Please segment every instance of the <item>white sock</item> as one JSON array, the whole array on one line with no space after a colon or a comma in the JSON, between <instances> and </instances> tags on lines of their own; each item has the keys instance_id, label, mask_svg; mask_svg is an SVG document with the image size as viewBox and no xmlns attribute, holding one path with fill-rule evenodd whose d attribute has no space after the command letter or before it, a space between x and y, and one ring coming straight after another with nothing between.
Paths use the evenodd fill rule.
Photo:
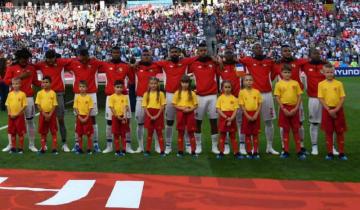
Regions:
<instances>
[{"instance_id":1,"label":"white sock","mask_svg":"<svg viewBox=\"0 0 360 210\"><path fill-rule=\"evenodd\" d=\"M185 143L185 145L190 147L190 142L187 130L185 130L184 134L184 138L183 136Z\"/></svg>"},{"instance_id":2,"label":"white sock","mask_svg":"<svg viewBox=\"0 0 360 210\"><path fill-rule=\"evenodd\" d=\"M26 120L26 126L28 133L29 142L29 146L35 146L35 124L33 119L29 120Z\"/></svg>"},{"instance_id":3,"label":"white sock","mask_svg":"<svg viewBox=\"0 0 360 210\"><path fill-rule=\"evenodd\" d=\"M174 126L166 126L165 129L166 147L170 147L171 149L172 143L173 127Z\"/></svg>"},{"instance_id":4,"label":"white sock","mask_svg":"<svg viewBox=\"0 0 360 210\"><path fill-rule=\"evenodd\" d=\"M304 144L304 140L305 134L304 127L302 124L299 130L299 132L301 147L304 148L305 147Z\"/></svg>"},{"instance_id":5,"label":"white sock","mask_svg":"<svg viewBox=\"0 0 360 210\"><path fill-rule=\"evenodd\" d=\"M241 123L243 122L239 121L237 124L237 129L238 127L237 131L238 129L239 143L241 144L245 144L245 135L241 133Z\"/></svg>"},{"instance_id":6,"label":"white sock","mask_svg":"<svg viewBox=\"0 0 360 210\"><path fill-rule=\"evenodd\" d=\"M196 142L197 147L198 146L201 146L202 136L201 138L201 133L194 133L195 138Z\"/></svg>"},{"instance_id":7,"label":"white sock","mask_svg":"<svg viewBox=\"0 0 360 210\"><path fill-rule=\"evenodd\" d=\"M283 128L281 127L279 128L280 132L280 136L282 148L284 148L283 135Z\"/></svg>"},{"instance_id":8,"label":"white sock","mask_svg":"<svg viewBox=\"0 0 360 210\"><path fill-rule=\"evenodd\" d=\"M11 145L11 134L8 134L8 145L12 146Z\"/></svg>"},{"instance_id":9,"label":"white sock","mask_svg":"<svg viewBox=\"0 0 360 210\"><path fill-rule=\"evenodd\" d=\"M113 137L112 132L112 126L110 125L106 125L106 138L107 142L112 142Z\"/></svg>"},{"instance_id":10,"label":"white sock","mask_svg":"<svg viewBox=\"0 0 360 210\"><path fill-rule=\"evenodd\" d=\"M93 143L96 144L98 143L98 125L97 124L93 124L94 133L93 138Z\"/></svg>"},{"instance_id":11,"label":"white sock","mask_svg":"<svg viewBox=\"0 0 360 210\"><path fill-rule=\"evenodd\" d=\"M144 130L144 125L138 125L137 128L137 138L139 146L139 147L143 148L143 144L142 146L143 142Z\"/></svg>"},{"instance_id":12,"label":"white sock","mask_svg":"<svg viewBox=\"0 0 360 210\"><path fill-rule=\"evenodd\" d=\"M317 145L318 137L318 129L319 125L317 124L315 124L311 123L310 126L310 130L311 144L313 145Z\"/></svg>"},{"instance_id":13,"label":"white sock","mask_svg":"<svg viewBox=\"0 0 360 210\"><path fill-rule=\"evenodd\" d=\"M267 147L270 148L268 147L272 148L273 142L274 129L272 120L268 120L266 121L265 122L265 132L267 143Z\"/></svg>"},{"instance_id":14,"label":"white sock","mask_svg":"<svg viewBox=\"0 0 360 210\"><path fill-rule=\"evenodd\" d=\"M218 134L213 134L211 135L212 145L216 145L217 148L218 142Z\"/></svg>"}]
</instances>

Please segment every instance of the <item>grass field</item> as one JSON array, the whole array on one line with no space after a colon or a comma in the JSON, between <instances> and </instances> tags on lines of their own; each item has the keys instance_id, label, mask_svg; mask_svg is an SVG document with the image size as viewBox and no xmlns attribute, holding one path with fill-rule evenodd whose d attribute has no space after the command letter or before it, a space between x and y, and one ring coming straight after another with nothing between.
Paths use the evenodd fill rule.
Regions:
<instances>
[{"instance_id":1,"label":"grass field","mask_svg":"<svg viewBox=\"0 0 360 210\"><path fill-rule=\"evenodd\" d=\"M344 83L347 95L345 105L345 109L347 120L349 130L346 135L346 152L349 158L349 161L325 161L325 141L322 132L319 138L319 142L320 156L309 156L307 160L301 161L297 159L294 150L294 143L291 139L291 152L292 156L286 160L279 159L279 156L273 156L262 153L261 160L234 160L233 156L229 156L222 160L216 160L215 155L210 152L210 144L209 126L207 122L203 125L203 133L204 145L203 152L197 160L187 156L181 159L176 157L175 152L165 158L161 158L158 154L153 153L152 157L146 158L141 154L126 155L126 157L120 158L115 157L113 153L108 154L84 155L76 155L72 153L61 153L57 156L54 156L49 153L41 156L27 151L24 155L12 155L0 152L0 168L12 168L53 170L110 172L179 175L208 176L225 177L265 178L284 179L320 180L337 181L347 181L360 182L360 141L359 143L360 131L359 121L360 115L360 86L358 78L341 78ZM74 117L70 106L67 110L66 117L66 123L68 130L68 142L71 147L73 146ZM105 124L103 106L97 118L99 125L99 135L102 148L105 148ZM6 130L0 130L0 148L6 147L7 142L7 135ZM275 148L280 151L280 143L279 132L277 126L277 122L275 122ZM307 149L310 150L310 142L308 130L308 125L306 122L305 127L306 136L305 140ZM0 111L0 127L6 125L6 113ZM262 133L260 141L261 141L260 152L264 152L266 140ZM100 107L105 105L103 94L98 94ZM133 131L133 148L136 149L137 143L134 131ZM72 96L69 93L66 100L70 100ZM134 119L132 125L134 130L136 126ZM39 138L37 138L37 145L39 145ZM173 145L176 146L174 141Z\"/></svg>"}]
</instances>

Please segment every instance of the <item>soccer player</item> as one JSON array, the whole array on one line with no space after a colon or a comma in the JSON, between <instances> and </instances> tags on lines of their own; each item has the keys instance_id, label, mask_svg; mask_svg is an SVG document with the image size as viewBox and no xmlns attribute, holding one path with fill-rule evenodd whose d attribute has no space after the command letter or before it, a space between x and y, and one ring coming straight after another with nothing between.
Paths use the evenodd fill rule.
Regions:
<instances>
[{"instance_id":1,"label":"soccer player","mask_svg":"<svg viewBox=\"0 0 360 210\"><path fill-rule=\"evenodd\" d=\"M32 85L41 86L41 82L38 80L36 72L34 67L29 64L29 60L32 55L26 48L22 48L24 49L17 50L15 54L16 63L8 67L5 75L4 80L7 85L10 85L13 78L19 78L21 81L21 85L20 90L26 94L27 98L27 104L25 112L26 124L26 129L28 132L29 144L29 148L33 153L38 151L35 145L35 125L34 121L35 111L34 101L33 97L34 93Z\"/></svg>"},{"instance_id":2,"label":"soccer player","mask_svg":"<svg viewBox=\"0 0 360 210\"><path fill-rule=\"evenodd\" d=\"M231 141L235 158L239 159L243 159L243 155L240 155L238 145L236 141L236 133L237 129L236 124L236 120L235 120L239 106L238 100L232 93L232 87L230 81L226 80L222 82L222 93L217 100L216 105L217 111L220 117L219 120L218 125L220 136L220 143L219 147L221 152L217 156L218 160L219 159L223 158L224 154L224 149L226 136L228 132Z\"/></svg>"},{"instance_id":3,"label":"soccer player","mask_svg":"<svg viewBox=\"0 0 360 210\"><path fill-rule=\"evenodd\" d=\"M166 122L165 132L166 146L165 153L168 154L172 151L172 147L173 127L176 111L176 110L173 104L173 98L175 91L179 90L181 78L185 74L187 69L189 65L197 59L197 57L185 58L180 58L181 54L181 49L174 46L169 49L169 60L160 61L154 62L162 68L164 75L164 81L166 96L166 106L165 110Z\"/></svg>"},{"instance_id":4,"label":"soccer player","mask_svg":"<svg viewBox=\"0 0 360 210\"><path fill-rule=\"evenodd\" d=\"M321 129L325 132L327 149L328 153L326 157L327 160L331 160L334 158L333 149L333 135L335 131L336 137L338 145L339 153L339 158L342 160L346 160L348 159L344 152L344 134L347 128L345 118L343 107L344 102L345 98L345 93L344 88L342 83L334 78L334 74L335 68L330 64L325 64L322 71L326 78L325 80L319 83L318 88L318 96L319 100L322 105L322 114Z\"/></svg>"},{"instance_id":5,"label":"soccer player","mask_svg":"<svg viewBox=\"0 0 360 210\"><path fill-rule=\"evenodd\" d=\"M143 97L144 93L148 90L149 79L152 77L156 77L157 74L160 73L160 67L152 61L152 54L148 49L144 49L142 53L140 62L137 65L134 70L135 77L136 93L137 98L136 99L136 104L135 115L137 122L137 133L138 147L135 153L139 153L144 151L143 142L144 131L144 127L145 111L142 105L143 101Z\"/></svg>"},{"instance_id":6,"label":"soccer player","mask_svg":"<svg viewBox=\"0 0 360 210\"><path fill-rule=\"evenodd\" d=\"M248 73L250 73L253 77L254 82L253 87L261 92L263 100L261 108L262 119L263 119L265 126L265 134L267 141L266 153L276 155L280 153L273 149L273 144L274 130L273 121L276 117L275 115L274 104L273 100L271 82L271 78L273 78L274 72L273 68L274 62L272 59L268 58L263 54L263 50L260 43L255 43L252 48L253 52L253 57L246 57L240 58L240 63L244 64Z\"/></svg>"},{"instance_id":7,"label":"soccer player","mask_svg":"<svg viewBox=\"0 0 360 210\"><path fill-rule=\"evenodd\" d=\"M301 97L302 91L300 85L297 81L291 79L291 66L286 64L282 68L281 74L283 79L277 82L275 86L274 94L278 103L280 108L279 115L279 125L283 130L284 152L279 156L282 158L289 158L289 135L291 129L295 140L296 150L299 159L306 159L305 153L302 152L301 149L299 132L300 124L299 112L299 108L301 101Z\"/></svg>"},{"instance_id":8,"label":"soccer player","mask_svg":"<svg viewBox=\"0 0 360 210\"><path fill-rule=\"evenodd\" d=\"M131 70L131 66L128 64L121 61L121 53L119 47L114 46L111 51L112 59L108 62L103 62L103 64L98 71L106 74L106 85L105 89L106 99L105 115L106 123L106 133L107 145L103 153L108 153L113 151L112 142L112 112L109 106L109 97L115 92L114 88L114 84L116 80L122 81L126 81L127 78L128 83L134 83L134 75ZM134 153L131 147L131 134L130 129L126 134L126 153ZM128 122L130 122L131 116L131 111L126 112L126 117ZM123 93L128 98L128 93L126 89L126 85L123 83Z\"/></svg>"},{"instance_id":9,"label":"soccer player","mask_svg":"<svg viewBox=\"0 0 360 210\"><path fill-rule=\"evenodd\" d=\"M308 103L309 115L310 129L310 133L312 148L311 155L318 155L318 144L317 146L318 138L318 133L319 125L321 122L322 116L322 109L321 104L318 98L318 84L322 81L326 79L322 72L323 67L327 62L321 60L320 53L318 49L311 49L310 52L310 61L304 64L303 68L303 72L304 72L306 76L307 88L307 94L309 98ZM338 153L334 147L333 150L333 154L338 156Z\"/></svg>"},{"instance_id":10,"label":"soccer player","mask_svg":"<svg viewBox=\"0 0 360 210\"><path fill-rule=\"evenodd\" d=\"M304 90L304 85L301 80L302 69L303 65L307 62L307 59L298 59L294 58L292 54L291 47L288 45L282 45L281 48L281 59L276 62L274 66L274 70L277 77L278 75L279 79L282 79L282 75L281 73L282 67L286 64L290 66L291 68L291 79L297 81L299 84L302 90ZM299 108L300 125L299 132L302 151L305 152L304 141L305 134L304 130L303 123L305 119L303 105L301 101ZM282 136L283 131L281 127L280 128L280 133L281 139L283 135Z\"/></svg>"},{"instance_id":11,"label":"soccer player","mask_svg":"<svg viewBox=\"0 0 360 210\"><path fill-rule=\"evenodd\" d=\"M232 94L236 97L238 97L240 91L241 85L241 77L243 73L244 72L237 71L236 65L239 63L234 59L235 57L233 50L229 48L228 47L225 51L223 65L223 70L219 71L221 81L225 81L226 80L230 82L232 87ZM243 134L241 133L242 111L243 110L239 109L236 116L237 129L239 137L240 143L240 153L242 154L246 154L245 147L245 138ZM230 150L229 149L229 145L226 141L225 147L224 154L229 154Z\"/></svg>"},{"instance_id":12,"label":"soccer player","mask_svg":"<svg viewBox=\"0 0 360 210\"><path fill-rule=\"evenodd\" d=\"M212 152L219 155L218 144L218 138L217 119L218 115L216 109L216 104L218 88L217 83L218 68L218 64L208 55L207 47L205 43L201 43L198 47L198 58L195 62L190 65L188 73L192 73L195 78L196 86L196 92L198 100L198 107L196 110L195 115L197 122L197 130L195 134L196 142L196 153L199 154L202 152L202 142L201 131L202 121L207 111L210 122L211 130Z\"/></svg>"},{"instance_id":13,"label":"soccer player","mask_svg":"<svg viewBox=\"0 0 360 210\"><path fill-rule=\"evenodd\" d=\"M82 80L78 82L80 83L78 88L79 92L80 93L75 96L74 103L73 107L76 115L76 126L75 131L78 137L78 143L79 145L76 152L78 154L82 154L83 152L82 148L83 140L83 135L86 135L87 137L88 142L87 147L87 152L88 154L92 154L92 138L94 131L91 114L92 109L94 108L94 104L91 96L87 92L87 82L83 80Z\"/></svg>"},{"instance_id":14,"label":"soccer player","mask_svg":"<svg viewBox=\"0 0 360 210\"><path fill-rule=\"evenodd\" d=\"M248 159L259 159L260 157L258 148L259 144L259 139L258 135L260 131L260 116L259 114L261 110L262 100L262 96L260 92L252 87L253 83L253 78L250 74L246 74L244 78L244 82L245 88L240 91L238 98L242 111L242 118L241 131L243 135L245 135L246 150ZM251 146L251 142L253 143L253 147Z\"/></svg>"},{"instance_id":15,"label":"soccer player","mask_svg":"<svg viewBox=\"0 0 360 210\"><path fill-rule=\"evenodd\" d=\"M94 58L89 58L89 54L87 49L81 49L79 52L79 57L73 60L70 65L66 66L65 71L70 71L74 74L75 79L73 87L73 92L75 93L75 97L81 93L79 89L80 85L80 81L87 81L87 91L88 95L92 98L93 104L94 106L91 111L90 116L92 118L91 122L93 123L93 132L94 130L93 139L94 152L98 153L101 152L98 142L98 126L96 122L96 116L98 113L97 96L96 94L98 89L97 86L97 73L99 69L103 63ZM76 140L76 134L75 136L75 142ZM75 147L79 145L77 143Z\"/></svg>"},{"instance_id":16,"label":"soccer player","mask_svg":"<svg viewBox=\"0 0 360 210\"><path fill-rule=\"evenodd\" d=\"M128 112L130 112L129 104L129 100L127 95L123 95L124 87L124 83L120 80L116 80L114 83L114 92L108 99L108 105L111 111L112 121L111 119L112 127L111 125L112 131L113 136L114 134L115 155L120 156L118 157L124 156L127 150L126 134L130 131L129 123ZM120 151L120 146L119 137L121 137L122 147L122 151Z\"/></svg>"},{"instance_id":17,"label":"soccer player","mask_svg":"<svg viewBox=\"0 0 360 210\"><path fill-rule=\"evenodd\" d=\"M37 106L40 113L39 120L39 126L38 130L41 137L41 147L40 154L44 154L46 149L46 140L49 129L52 136L52 154L58 154L57 149L57 125L56 114L55 112L58 105L55 91L51 90L51 85L52 81L50 76L44 76L42 82L42 90L38 92L36 98L35 103Z\"/></svg>"},{"instance_id":18,"label":"soccer player","mask_svg":"<svg viewBox=\"0 0 360 210\"><path fill-rule=\"evenodd\" d=\"M198 104L197 98L195 92L191 90L191 80L189 76L183 75L181 78L181 85L178 91L176 91L172 99L173 106L176 108L176 115L178 135L178 151L177 156L182 157L184 153L184 134L186 130L190 139L191 152L192 156L196 156L195 149L196 151L196 145L194 133L196 130L195 109L197 108Z\"/></svg>"},{"instance_id":19,"label":"soccer player","mask_svg":"<svg viewBox=\"0 0 360 210\"><path fill-rule=\"evenodd\" d=\"M160 148L160 152L161 156L165 156L163 134L162 134L164 127L164 117L163 113L166 103L166 101L164 93L160 91L159 79L155 77L151 77L149 80L149 86L148 90L145 94L142 103L143 108L144 106L145 115L145 119L144 123L147 130L147 139L145 156L149 156L151 148L153 135L154 131L156 132L158 139Z\"/></svg>"},{"instance_id":20,"label":"soccer player","mask_svg":"<svg viewBox=\"0 0 360 210\"><path fill-rule=\"evenodd\" d=\"M20 137L19 138L19 142L18 153L22 154L23 152L24 135L26 132L24 112L26 110L27 102L26 94L20 90L21 82L21 78L12 78L12 91L8 95L7 99L5 103L8 113L8 132L11 136L11 144L10 153L17 153L16 146L16 136Z\"/></svg>"},{"instance_id":21,"label":"soccer player","mask_svg":"<svg viewBox=\"0 0 360 210\"><path fill-rule=\"evenodd\" d=\"M45 75L51 78L51 90L56 91L56 97L58 105L56 109L56 114L57 120L59 124L59 128L62 141L62 150L65 152L70 152L70 151L66 142L67 136L67 132L66 127L64 122L65 108L64 97L65 87L63 78L64 68L71 63L71 59L64 59L58 58L58 56L54 50L50 50L45 53L45 61L39 62L34 65L36 69L41 71L42 75Z\"/></svg>"}]
</instances>

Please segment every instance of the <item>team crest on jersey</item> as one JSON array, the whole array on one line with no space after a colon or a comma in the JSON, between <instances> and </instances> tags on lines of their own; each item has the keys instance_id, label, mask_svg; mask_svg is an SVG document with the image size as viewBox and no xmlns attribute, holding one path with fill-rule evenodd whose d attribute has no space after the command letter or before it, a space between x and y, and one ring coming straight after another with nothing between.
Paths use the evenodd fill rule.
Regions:
<instances>
[{"instance_id":1,"label":"team crest on jersey","mask_svg":"<svg viewBox=\"0 0 360 210\"><path fill-rule=\"evenodd\" d=\"M15 71L18 73L20 73L20 70Z\"/></svg>"},{"instance_id":2,"label":"team crest on jersey","mask_svg":"<svg viewBox=\"0 0 360 210\"><path fill-rule=\"evenodd\" d=\"M151 70L150 68L149 72L153 72L152 68Z\"/></svg>"},{"instance_id":3,"label":"team crest on jersey","mask_svg":"<svg viewBox=\"0 0 360 210\"><path fill-rule=\"evenodd\" d=\"M78 66L78 68L81 68L81 66Z\"/></svg>"},{"instance_id":4,"label":"team crest on jersey","mask_svg":"<svg viewBox=\"0 0 360 210\"><path fill-rule=\"evenodd\" d=\"M310 72L314 71L311 67L309 70Z\"/></svg>"},{"instance_id":5,"label":"team crest on jersey","mask_svg":"<svg viewBox=\"0 0 360 210\"><path fill-rule=\"evenodd\" d=\"M120 66L118 70L119 71L121 72L123 70Z\"/></svg>"},{"instance_id":6,"label":"team crest on jersey","mask_svg":"<svg viewBox=\"0 0 360 210\"><path fill-rule=\"evenodd\" d=\"M257 66L256 62L255 64L254 62L253 66Z\"/></svg>"},{"instance_id":7,"label":"team crest on jersey","mask_svg":"<svg viewBox=\"0 0 360 210\"><path fill-rule=\"evenodd\" d=\"M210 64L209 63L209 68L212 68L214 66Z\"/></svg>"},{"instance_id":8,"label":"team crest on jersey","mask_svg":"<svg viewBox=\"0 0 360 210\"><path fill-rule=\"evenodd\" d=\"M336 87L333 88L335 92L336 90L337 92L337 88Z\"/></svg>"},{"instance_id":9,"label":"team crest on jersey","mask_svg":"<svg viewBox=\"0 0 360 210\"><path fill-rule=\"evenodd\" d=\"M268 64L263 64L263 67L266 67L267 65Z\"/></svg>"},{"instance_id":10,"label":"team crest on jersey","mask_svg":"<svg viewBox=\"0 0 360 210\"><path fill-rule=\"evenodd\" d=\"M294 84L292 87L295 91L296 87Z\"/></svg>"},{"instance_id":11,"label":"team crest on jersey","mask_svg":"<svg viewBox=\"0 0 360 210\"><path fill-rule=\"evenodd\" d=\"M140 72L144 72L144 70L140 70Z\"/></svg>"},{"instance_id":12,"label":"team crest on jersey","mask_svg":"<svg viewBox=\"0 0 360 210\"><path fill-rule=\"evenodd\" d=\"M203 66L198 66L199 69L203 68L201 67Z\"/></svg>"},{"instance_id":13,"label":"team crest on jersey","mask_svg":"<svg viewBox=\"0 0 360 210\"><path fill-rule=\"evenodd\" d=\"M295 64L291 64L291 65L294 69L296 66Z\"/></svg>"},{"instance_id":14,"label":"team crest on jersey","mask_svg":"<svg viewBox=\"0 0 360 210\"><path fill-rule=\"evenodd\" d=\"M88 64L88 68L91 68L93 66L89 65Z\"/></svg>"},{"instance_id":15,"label":"team crest on jersey","mask_svg":"<svg viewBox=\"0 0 360 210\"><path fill-rule=\"evenodd\" d=\"M113 70L113 67L110 67L109 70Z\"/></svg>"},{"instance_id":16,"label":"team crest on jersey","mask_svg":"<svg viewBox=\"0 0 360 210\"><path fill-rule=\"evenodd\" d=\"M174 68L174 66L172 65L168 66L171 68Z\"/></svg>"},{"instance_id":17,"label":"team crest on jersey","mask_svg":"<svg viewBox=\"0 0 360 210\"><path fill-rule=\"evenodd\" d=\"M234 104L234 103L233 99L231 102L230 100L230 104Z\"/></svg>"},{"instance_id":18,"label":"team crest on jersey","mask_svg":"<svg viewBox=\"0 0 360 210\"><path fill-rule=\"evenodd\" d=\"M179 63L178 66L181 67L182 65L183 64Z\"/></svg>"}]
</instances>

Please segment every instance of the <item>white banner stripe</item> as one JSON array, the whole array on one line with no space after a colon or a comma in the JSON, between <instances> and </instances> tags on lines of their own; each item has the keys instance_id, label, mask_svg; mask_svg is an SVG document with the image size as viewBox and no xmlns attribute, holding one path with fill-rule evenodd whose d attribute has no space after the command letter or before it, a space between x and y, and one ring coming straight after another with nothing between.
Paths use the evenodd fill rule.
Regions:
<instances>
[{"instance_id":1,"label":"white banner stripe","mask_svg":"<svg viewBox=\"0 0 360 210\"><path fill-rule=\"evenodd\" d=\"M139 208L142 195L142 194L144 183L143 181L117 181L109 198L106 204L107 209L108 208Z\"/></svg>"}]
</instances>

